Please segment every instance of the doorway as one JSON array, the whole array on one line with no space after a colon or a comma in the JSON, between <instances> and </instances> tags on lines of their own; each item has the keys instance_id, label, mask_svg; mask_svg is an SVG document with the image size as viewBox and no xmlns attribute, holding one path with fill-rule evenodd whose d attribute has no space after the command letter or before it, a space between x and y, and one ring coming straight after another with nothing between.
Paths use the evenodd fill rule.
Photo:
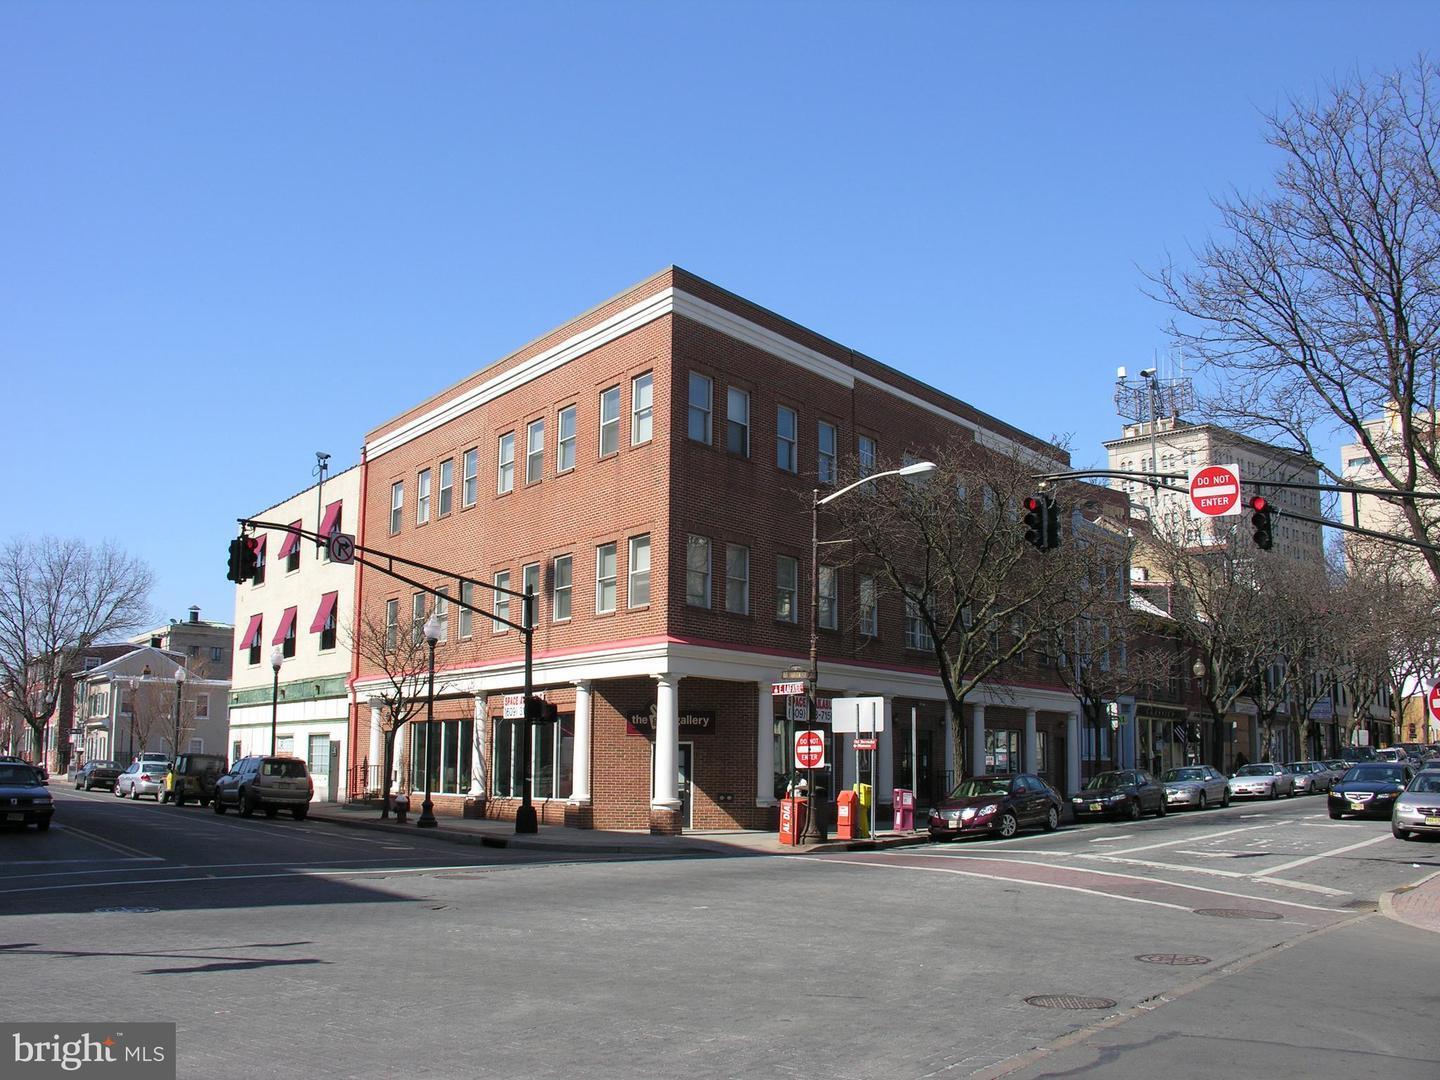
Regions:
<instances>
[{"instance_id":1,"label":"doorway","mask_svg":"<svg viewBox=\"0 0 1440 1080\"><path fill-rule=\"evenodd\" d=\"M693 804L692 795L693 762L694 760L693 743L681 742L678 747L678 763L679 767L678 794L681 804L680 812L682 829L691 829L693 824L692 815Z\"/></svg>"}]
</instances>

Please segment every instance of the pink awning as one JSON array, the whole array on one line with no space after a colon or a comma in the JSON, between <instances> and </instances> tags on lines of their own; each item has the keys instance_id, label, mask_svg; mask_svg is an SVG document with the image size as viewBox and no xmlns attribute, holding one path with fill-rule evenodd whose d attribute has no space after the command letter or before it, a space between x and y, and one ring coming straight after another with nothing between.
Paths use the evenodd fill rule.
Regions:
<instances>
[{"instance_id":1,"label":"pink awning","mask_svg":"<svg viewBox=\"0 0 1440 1080\"><path fill-rule=\"evenodd\" d=\"M283 643L290 634L295 622L297 609L293 606L285 609L272 643L278 645Z\"/></svg>"},{"instance_id":2,"label":"pink awning","mask_svg":"<svg viewBox=\"0 0 1440 1080\"><path fill-rule=\"evenodd\" d=\"M262 533L250 540L252 550L258 558L263 558L266 546L266 535Z\"/></svg>"},{"instance_id":3,"label":"pink awning","mask_svg":"<svg viewBox=\"0 0 1440 1080\"><path fill-rule=\"evenodd\" d=\"M328 538L339 525L342 504L340 500L327 505L318 531L321 538Z\"/></svg>"},{"instance_id":4,"label":"pink awning","mask_svg":"<svg viewBox=\"0 0 1440 1080\"><path fill-rule=\"evenodd\" d=\"M323 631L335 608L338 598L338 592L330 592L323 595L310 629L311 633L318 633Z\"/></svg>"},{"instance_id":5,"label":"pink awning","mask_svg":"<svg viewBox=\"0 0 1440 1080\"><path fill-rule=\"evenodd\" d=\"M253 648L260 634L262 622L262 614L254 614L251 618L240 646L241 650Z\"/></svg>"},{"instance_id":6,"label":"pink awning","mask_svg":"<svg viewBox=\"0 0 1440 1080\"><path fill-rule=\"evenodd\" d=\"M285 560L294 552L300 541L300 535L298 530L303 522L297 521L291 524L290 529L287 533L277 554L277 560Z\"/></svg>"}]
</instances>

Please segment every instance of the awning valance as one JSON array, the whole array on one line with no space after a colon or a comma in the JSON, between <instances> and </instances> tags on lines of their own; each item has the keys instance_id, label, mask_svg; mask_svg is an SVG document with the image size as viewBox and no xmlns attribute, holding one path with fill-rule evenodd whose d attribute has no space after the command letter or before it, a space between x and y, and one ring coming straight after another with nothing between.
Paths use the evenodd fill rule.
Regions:
<instances>
[{"instance_id":1,"label":"awning valance","mask_svg":"<svg viewBox=\"0 0 1440 1080\"><path fill-rule=\"evenodd\" d=\"M330 592L323 595L310 629L311 633L318 633L323 631L335 608L338 598L338 592Z\"/></svg>"}]
</instances>

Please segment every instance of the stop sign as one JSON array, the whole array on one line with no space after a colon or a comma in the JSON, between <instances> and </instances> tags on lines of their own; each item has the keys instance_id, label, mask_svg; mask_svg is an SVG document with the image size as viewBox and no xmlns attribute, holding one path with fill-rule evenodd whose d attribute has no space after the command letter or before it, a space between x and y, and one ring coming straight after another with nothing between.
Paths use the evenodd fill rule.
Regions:
<instances>
[{"instance_id":1,"label":"stop sign","mask_svg":"<svg viewBox=\"0 0 1440 1080\"><path fill-rule=\"evenodd\" d=\"M824 740L821 731L807 730L796 733L795 750L796 767L808 769L824 767Z\"/></svg>"},{"instance_id":2,"label":"stop sign","mask_svg":"<svg viewBox=\"0 0 1440 1080\"><path fill-rule=\"evenodd\" d=\"M1440 720L1440 684L1436 684L1430 691L1428 695L1428 705L1431 716L1437 720Z\"/></svg>"},{"instance_id":3,"label":"stop sign","mask_svg":"<svg viewBox=\"0 0 1440 1080\"><path fill-rule=\"evenodd\" d=\"M1191 470L1189 482L1189 493L1193 517L1206 518L1239 514L1241 510L1239 466L1234 464L1207 466Z\"/></svg>"}]
</instances>

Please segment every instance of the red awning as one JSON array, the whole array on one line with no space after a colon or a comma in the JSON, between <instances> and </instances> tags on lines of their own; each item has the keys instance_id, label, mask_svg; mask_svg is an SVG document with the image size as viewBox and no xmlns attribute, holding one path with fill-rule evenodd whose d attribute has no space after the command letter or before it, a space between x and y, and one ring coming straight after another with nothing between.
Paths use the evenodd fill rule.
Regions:
<instances>
[{"instance_id":1,"label":"red awning","mask_svg":"<svg viewBox=\"0 0 1440 1080\"><path fill-rule=\"evenodd\" d=\"M301 520L292 523L277 554L277 560L283 560L289 557L299 544L300 536L298 530L302 524Z\"/></svg>"},{"instance_id":2,"label":"red awning","mask_svg":"<svg viewBox=\"0 0 1440 1080\"><path fill-rule=\"evenodd\" d=\"M258 558L263 557L266 546L266 535L262 533L252 538L250 542L253 551Z\"/></svg>"},{"instance_id":3,"label":"red awning","mask_svg":"<svg viewBox=\"0 0 1440 1080\"><path fill-rule=\"evenodd\" d=\"M272 643L278 645L283 643L290 634L295 622L297 609L293 606L285 609Z\"/></svg>"},{"instance_id":4,"label":"red awning","mask_svg":"<svg viewBox=\"0 0 1440 1080\"><path fill-rule=\"evenodd\" d=\"M311 633L318 633L323 631L335 608L338 598L338 592L330 592L323 595L310 629Z\"/></svg>"},{"instance_id":5,"label":"red awning","mask_svg":"<svg viewBox=\"0 0 1440 1080\"><path fill-rule=\"evenodd\" d=\"M342 504L340 500L327 505L318 531L321 538L328 538L334 530L338 528Z\"/></svg>"},{"instance_id":6,"label":"red awning","mask_svg":"<svg viewBox=\"0 0 1440 1080\"><path fill-rule=\"evenodd\" d=\"M240 645L240 649L250 649L255 645L261 630L262 614L254 614L251 618L244 636Z\"/></svg>"}]
</instances>

